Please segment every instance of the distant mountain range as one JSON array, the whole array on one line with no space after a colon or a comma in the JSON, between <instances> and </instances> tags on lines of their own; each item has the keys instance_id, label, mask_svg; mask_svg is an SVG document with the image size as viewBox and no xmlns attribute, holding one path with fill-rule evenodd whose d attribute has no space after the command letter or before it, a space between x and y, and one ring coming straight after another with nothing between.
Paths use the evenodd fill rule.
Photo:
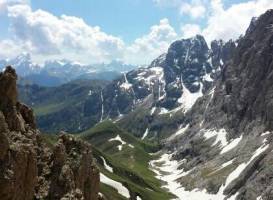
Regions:
<instances>
[{"instance_id":1,"label":"distant mountain range","mask_svg":"<svg viewBox=\"0 0 273 200\"><path fill-rule=\"evenodd\" d=\"M23 53L13 58L0 60L0 70L2 71L5 66L10 65L14 67L20 77L20 83L23 84L29 83L33 84L37 84L41 86L58 86L77 79L102 80L113 80L120 76L122 71L129 71L137 67L137 66L126 64L120 61L113 61L107 64L104 63L100 64L88 65L82 64L78 62L66 60L48 60L42 65L37 64L32 61L30 54Z\"/></svg>"}]
</instances>

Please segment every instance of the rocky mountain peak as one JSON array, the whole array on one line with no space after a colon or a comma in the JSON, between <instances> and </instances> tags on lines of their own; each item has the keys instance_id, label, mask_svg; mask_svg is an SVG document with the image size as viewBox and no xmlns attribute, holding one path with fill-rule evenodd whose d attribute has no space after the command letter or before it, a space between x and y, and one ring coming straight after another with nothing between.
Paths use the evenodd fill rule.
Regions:
<instances>
[{"instance_id":1,"label":"rocky mountain peak","mask_svg":"<svg viewBox=\"0 0 273 200\"><path fill-rule=\"evenodd\" d=\"M16 85L17 75L13 67L7 66L4 71L0 73L0 167L0 196L2 200L17 199L79 199L95 200L99 198L98 194L99 186L99 173L94 162L90 145L69 135L65 134L60 135L56 145L48 144L44 138L36 127L35 120L32 109L17 101L17 90Z\"/></svg>"},{"instance_id":2,"label":"rocky mountain peak","mask_svg":"<svg viewBox=\"0 0 273 200\"><path fill-rule=\"evenodd\" d=\"M1 84L0 93L0 98L1 108L8 106L10 104L11 106L15 106L17 102L17 89L16 87L17 75L14 69L10 66L9 66L7 67L6 67L5 71L0 73L0 80Z\"/></svg>"},{"instance_id":3,"label":"rocky mountain peak","mask_svg":"<svg viewBox=\"0 0 273 200\"><path fill-rule=\"evenodd\" d=\"M167 144L167 148L171 149L173 158L183 162L179 165L178 169L187 169L189 173L185 176L181 176L181 184L190 191L194 191L194 188L199 188L199 191L205 190L212 195L210 199L272 199L272 182L267 178L272 176L272 166L268 164L273 160L272 154L273 106L272 100L273 88L272 76L273 72L273 36L272 32L273 16L273 11L269 10L258 18L253 19L245 35L235 42L231 41L224 44L222 41L213 41L211 46L212 58L212 64L221 58L223 62L220 73L213 86L210 90L197 100L190 111L186 113L186 117L171 141ZM232 50L225 53L225 48ZM224 63L225 58L229 58ZM191 187L194 182L195 186Z\"/></svg>"}]
</instances>

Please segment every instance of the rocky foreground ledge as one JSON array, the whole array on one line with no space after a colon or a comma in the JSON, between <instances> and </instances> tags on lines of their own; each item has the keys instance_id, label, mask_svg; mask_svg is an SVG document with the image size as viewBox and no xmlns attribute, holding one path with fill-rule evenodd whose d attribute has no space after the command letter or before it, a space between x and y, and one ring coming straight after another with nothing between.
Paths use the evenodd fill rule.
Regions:
<instances>
[{"instance_id":1,"label":"rocky foreground ledge","mask_svg":"<svg viewBox=\"0 0 273 200\"><path fill-rule=\"evenodd\" d=\"M64 134L60 134L57 143L51 146L47 144L41 133L37 130L32 109L17 101L17 91L16 84L17 76L15 70L11 67L6 67L5 71L0 73L0 196L1 200L12 200L51 199L76 199L95 200L99 199L99 172L94 162L91 148L89 144L70 135Z\"/></svg>"}]
</instances>

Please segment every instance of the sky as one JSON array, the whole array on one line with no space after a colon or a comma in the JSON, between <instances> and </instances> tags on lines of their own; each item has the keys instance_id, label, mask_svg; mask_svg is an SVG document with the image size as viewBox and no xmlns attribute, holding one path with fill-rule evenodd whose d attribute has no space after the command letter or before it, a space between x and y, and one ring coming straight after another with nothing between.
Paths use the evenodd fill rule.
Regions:
<instances>
[{"instance_id":1,"label":"sky","mask_svg":"<svg viewBox=\"0 0 273 200\"><path fill-rule=\"evenodd\" d=\"M222 39L226 42L230 39L236 39L246 31L252 17L257 17L268 9L273 8L273 0L76 0L0 0L0 58L10 58L24 52L30 53L34 62L41 63L50 59L66 59L81 62L87 64L106 62L114 60L120 60L130 64L149 64L153 59L166 52L169 46L173 41L194 36L198 34L203 35L208 43L215 39Z\"/></svg>"}]
</instances>

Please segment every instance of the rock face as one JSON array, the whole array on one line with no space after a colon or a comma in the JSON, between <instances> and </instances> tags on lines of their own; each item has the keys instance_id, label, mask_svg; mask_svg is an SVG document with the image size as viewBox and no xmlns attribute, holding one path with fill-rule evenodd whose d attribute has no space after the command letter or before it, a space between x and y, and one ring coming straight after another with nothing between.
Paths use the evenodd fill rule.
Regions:
<instances>
[{"instance_id":1,"label":"rock face","mask_svg":"<svg viewBox=\"0 0 273 200\"><path fill-rule=\"evenodd\" d=\"M272 137L273 125L272 102L273 84L272 80L273 68L273 36L272 32L273 16L273 10L269 10L258 18L253 19L250 26L245 35L239 39L237 45L229 43L223 46L221 51L218 48L218 44L213 44L212 51L224 52L224 46L229 46L234 49L232 54L229 53L222 57L227 59L222 67L222 71L216 80L212 89L199 98L190 111L186 114L181 127L190 127L183 134L168 142L167 147L173 154L173 158L179 160L187 160L179 167L188 170L194 168L187 176L180 178L181 183L186 189L191 190L197 188L208 191L213 194L219 194L229 197L236 195L236 199L273 199L272 192L273 184L272 179L273 175L272 170L272 147L273 149Z\"/></svg>"},{"instance_id":2,"label":"rock face","mask_svg":"<svg viewBox=\"0 0 273 200\"><path fill-rule=\"evenodd\" d=\"M90 146L86 143L71 136L64 134L60 135L57 143L54 147L50 148L43 139L40 133L36 128L35 121L32 110L26 106L17 101L17 95L16 82L17 76L13 68L7 67L4 72L0 73L0 167L0 196L2 200L15 199L81 199L95 200L98 199L99 181L99 173L94 162Z\"/></svg>"}]
</instances>

